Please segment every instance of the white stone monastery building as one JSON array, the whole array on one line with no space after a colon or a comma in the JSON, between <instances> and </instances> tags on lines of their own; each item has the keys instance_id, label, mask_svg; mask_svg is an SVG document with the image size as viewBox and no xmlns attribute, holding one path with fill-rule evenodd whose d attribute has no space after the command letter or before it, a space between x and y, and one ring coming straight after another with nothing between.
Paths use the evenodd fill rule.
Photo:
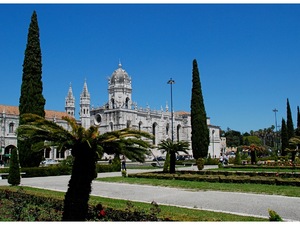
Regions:
<instances>
[{"instance_id":1,"label":"white stone monastery building","mask_svg":"<svg viewBox=\"0 0 300 225\"><path fill-rule=\"evenodd\" d=\"M164 110L151 110L149 107L145 108L139 108L132 98L132 82L131 78L119 62L118 68L112 74L108 81L108 99L106 104L97 108L91 107L91 97L89 93L86 81L84 83L83 90L80 96L80 109L79 113L80 117L78 121L83 127L87 128L93 125L98 126L101 133L127 128L131 128L150 133L155 136L154 145L158 144L163 140L172 139L172 113L167 104ZM4 160L10 156L12 147L17 146L17 138L15 132L19 123L19 111L17 106L10 106L0 105L0 141L1 145L0 158ZM191 149L191 121L190 112L173 112L173 141L188 141ZM46 118L55 122L67 128L67 123L60 118L67 115L75 117L75 98L70 84L67 96L65 99L65 112L45 110ZM226 140L220 137L220 127L210 124L210 118L207 118L210 138L209 153L212 156L219 157L220 153L226 149ZM44 157L47 159L64 159L70 152L60 153L54 148L45 150ZM161 155L161 151L154 149L150 158ZM192 156L192 149L188 153Z\"/></svg>"}]
</instances>

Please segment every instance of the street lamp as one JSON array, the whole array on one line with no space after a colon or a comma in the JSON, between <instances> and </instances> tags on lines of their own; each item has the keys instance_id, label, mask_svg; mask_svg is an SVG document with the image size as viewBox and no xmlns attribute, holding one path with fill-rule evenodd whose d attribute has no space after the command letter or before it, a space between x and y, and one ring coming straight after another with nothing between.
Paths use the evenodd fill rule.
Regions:
<instances>
[{"instance_id":1,"label":"street lamp","mask_svg":"<svg viewBox=\"0 0 300 225\"><path fill-rule=\"evenodd\" d=\"M276 131L275 136L275 140L277 153L278 155L278 150L277 135L277 120L276 113L279 111L276 109L277 108L273 109L273 111L275 114L275 133Z\"/></svg>"},{"instance_id":2,"label":"street lamp","mask_svg":"<svg viewBox=\"0 0 300 225\"><path fill-rule=\"evenodd\" d=\"M171 77L170 80L166 83L169 84L170 84L171 88L171 121L172 131L171 129L172 135L172 142L174 141L174 137L173 124L173 101L172 86L175 82Z\"/></svg>"}]
</instances>

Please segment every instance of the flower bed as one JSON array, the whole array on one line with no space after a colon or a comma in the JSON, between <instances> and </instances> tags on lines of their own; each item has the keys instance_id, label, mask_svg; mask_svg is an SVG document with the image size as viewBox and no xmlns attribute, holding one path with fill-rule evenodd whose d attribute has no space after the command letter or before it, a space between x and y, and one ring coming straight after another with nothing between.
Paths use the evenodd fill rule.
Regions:
<instances>
[{"instance_id":1,"label":"flower bed","mask_svg":"<svg viewBox=\"0 0 300 225\"><path fill-rule=\"evenodd\" d=\"M61 221L63 209L63 200L61 199L52 198L26 193L21 188L17 191L13 191L8 189L0 189L0 216L1 220L10 221ZM157 215L159 214L160 210L158 206L155 202L151 202L150 214L134 208L131 202L128 202L126 208L123 210L116 210L112 208L104 208L104 210L100 215L97 206L89 205L88 214L86 220L89 221L161 221L170 220L169 218L165 219L159 219Z\"/></svg>"}]
</instances>

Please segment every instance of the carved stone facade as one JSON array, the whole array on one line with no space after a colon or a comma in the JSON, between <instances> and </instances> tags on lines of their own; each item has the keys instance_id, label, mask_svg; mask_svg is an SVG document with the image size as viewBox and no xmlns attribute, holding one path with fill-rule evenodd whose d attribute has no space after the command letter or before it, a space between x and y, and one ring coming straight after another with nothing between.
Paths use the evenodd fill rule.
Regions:
<instances>
[{"instance_id":1,"label":"carved stone facade","mask_svg":"<svg viewBox=\"0 0 300 225\"><path fill-rule=\"evenodd\" d=\"M14 147L17 147L17 138L16 131L19 125L19 108L16 106L0 105L0 142L1 146L0 151L0 160L3 160L4 162L8 162L10 157L11 151ZM62 120L62 116L67 116L68 114L64 112L55 111L49 110L45 110L45 118L53 121L60 125L66 129L69 129L66 121ZM58 151L54 148L44 150L44 157L47 159L63 159L71 153L68 151L62 153Z\"/></svg>"},{"instance_id":2,"label":"carved stone facade","mask_svg":"<svg viewBox=\"0 0 300 225\"><path fill-rule=\"evenodd\" d=\"M107 103L100 107L96 108L90 108L90 116L81 117L81 123L86 128L90 126L85 124L89 124L98 126L101 133L127 128L131 128L148 132L155 136L153 143L155 146L163 140L172 139L172 115L167 104L164 110L151 110L149 106L145 108L138 107L132 97L132 79L119 63L118 67L112 74L108 80L108 98ZM182 140L187 141L191 144L191 123L190 112L174 112L173 117L173 140L178 141ZM215 126L210 124L210 118L208 117L207 122L209 128L210 138L209 153L212 157L214 156L219 157L221 150L224 149L224 140L221 144L220 133L220 126ZM75 107L70 111L70 105L66 104L65 109L70 115L75 114ZM71 102L74 97L70 88L66 102L66 103ZM87 85L85 81L82 96L84 92L86 96L90 96L87 90ZM154 156L161 155L161 152L154 149L152 152ZM84 112L82 107L80 110L80 116ZM82 100L80 100L80 105L82 105ZM89 109L86 107L85 112ZM192 152L190 149L190 153L192 156ZM86 102L91 101L86 99ZM85 121L89 119L90 121Z\"/></svg>"},{"instance_id":3,"label":"carved stone facade","mask_svg":"<svg viewBox=\"0 0 300 225\"><path fill-rule=\"evenodd\" d=\"M101 133L127 128L131 128L152 133L155 137L153 144L158 145L162 140L172 139L172 132L174 141L179 141L183 140L189 142L191 147L191 120L189 112L174 112L172 124L172 113L169 109L168 105L160 110L151 110L149 106L145 108L138 107L132 98L132 79L119 63L118 67L112 74L108 81L108 98L107 103L100 107L94 108L90 106L91 97L85 80L82 92L80 96L80 109L79 113L80 117L78 123L87 128L93 125L98 126ZM0 105L0 142L1 144L0 159L8 159L12 148L17 146L17 138L15 132L19 124L19 111L17 106L10 106ZM65 101L65 112L45 110L47 119L52 120L66 128L68 128L66 121L62 120L62 116L67 115L75 117L75 98L72 90L72 86L70 85ZM207 122L210 136L209 155L219 157L221 151L224 151L226 147L226 139L220 137L220 126L215 126L210 124L210 118L207 118ZM62 159L71 153L60 154L55 148L45 150L44 155L45 159ZM160 151L154 149L152 157L161 155ZM192 155L192 150L189 150L189 154Z\"/></svg>"}]
</instances>

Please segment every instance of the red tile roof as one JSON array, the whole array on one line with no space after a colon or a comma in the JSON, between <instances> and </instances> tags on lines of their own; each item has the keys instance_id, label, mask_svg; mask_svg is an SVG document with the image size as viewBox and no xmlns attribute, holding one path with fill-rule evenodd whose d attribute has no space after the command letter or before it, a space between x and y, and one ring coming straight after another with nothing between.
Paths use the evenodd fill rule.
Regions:
<instances>
[{"instance_id":1,"label":"red tile roof","mask_svg":"<svg viewBox=\"0 0 300 225\"><path fill-rule=\"evenodd\" d=\"M0 113L6 112L4 113L17 116L19 115L19 108L20 107L16 106L0 105ZM51 119L52 118L57 117L55 118L60 119L64 116L68 116L69 115L65 112L49 110L45 110L45 118Z\"/></svg>"}]
</instances>

